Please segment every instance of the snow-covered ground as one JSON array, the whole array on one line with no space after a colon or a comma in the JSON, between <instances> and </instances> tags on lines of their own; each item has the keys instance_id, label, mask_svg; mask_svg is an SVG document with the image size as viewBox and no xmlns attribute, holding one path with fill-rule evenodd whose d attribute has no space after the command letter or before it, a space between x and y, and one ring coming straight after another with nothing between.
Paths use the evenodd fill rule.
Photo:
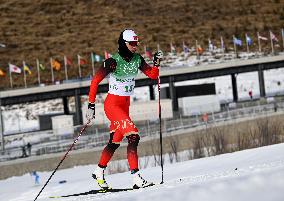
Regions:
<instances>
[{"instance_id":1,"label":"snow-covered ground","mask_svg":"<svg viewBox=\"0 0 284 201\"><path fill-rule=\"evenodd\" d=\"M49 201L53 200L64 201L87 201L91 200L126 201L150 200L153 201L178 201L182 200L197 201L248 201L252 200L265 201L284 201L284 157L283 153L284 149L284 144L278 144L269 146L253 149L201 159L182 162L172 164L166 163L164 169L164 184L128 192L112 193L63 198L49 198L49 196L55 196L86 192L98 188L91 175L96 165L83 166L57 171L54 176L38 199L41 201ZM29 174L0 181L0 201L32 201L52 172L40 172L41 185L36 186ZM131 187L131 176L128 172L116 174L107 175L107 179L113 188ZM158 184L161 180L161 171L160 167L149 167L141 171L145 178L153 181ZM66 183L58 184L62 180L66 180Z\"/></svg>"}]
</instances>

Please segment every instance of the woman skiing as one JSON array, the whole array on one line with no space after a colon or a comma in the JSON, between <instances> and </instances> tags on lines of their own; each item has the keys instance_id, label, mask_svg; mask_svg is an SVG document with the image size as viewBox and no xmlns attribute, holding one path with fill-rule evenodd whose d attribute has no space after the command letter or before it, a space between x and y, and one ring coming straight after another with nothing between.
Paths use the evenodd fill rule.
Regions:
<instances>
[{"instance_id":1,"label":"woman skiing","mask_svg":"<svg viewBox=\"0 0 284 201\"><path fill-rule=\"evenodd\" d=\"M128 161L131 173L133 176L133 188L142 188L153 184L141 177L138 166L138 162L137 147L140 139L138 129L132 121L129 115L130 97L134 92L135 82L135 78L140 70L147 76L152 79L157 79L159 74L159 69L160 61L164 55L160 50L154 54L154 65L153 67L147 64L142 56L136 52L138 44L138 37L133 30L127 29L120 33L118 41L118 52L109 58L105 60L102 66L93 77L90 88L89 95L89 101L87 115L87 120L90 120L95 117L95 104L97 89L100 82L109 74L109 91L104 103L104 110L107 117L111 121L110 130L110 138L108 143L102 152L100 160L96 169L92 175L94 179L96 179L98 184L101 188L108 189L109 187L105 179L104 172L108 163L124 137L128 139L127 154Z\"/></svg>"}]
</instances>

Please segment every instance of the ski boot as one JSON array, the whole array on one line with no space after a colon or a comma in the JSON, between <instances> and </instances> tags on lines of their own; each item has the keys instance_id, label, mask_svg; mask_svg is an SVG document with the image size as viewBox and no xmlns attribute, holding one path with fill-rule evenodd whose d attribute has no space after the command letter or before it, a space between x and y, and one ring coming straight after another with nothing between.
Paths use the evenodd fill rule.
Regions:
<instances>
[{"instance_id":1,"label":"ski boot","mask_svg":"<svg viewBox=\"0 0 284 201\"><path fill-rule=\"evenodd\" d=\"M133 189L145 188L146 187L153 186L154 184L154 183L146 181L140 174L138 170L137 172L133 173L132 172L133 180Z\"/></svg>"},{"instance_id":2,"label":"ski boot","mask_svg":"<svg viewBox=\"0 0 284 201\"><path fill-rule=\"evenodd\" d=\"M97 182L100 188L105 189L103 190L111 189L107 183L105 179L104 174L105 168L100 168L102 167L97 166L96 170L93 172L92 176Z\"/></svg>"}]
</instances>

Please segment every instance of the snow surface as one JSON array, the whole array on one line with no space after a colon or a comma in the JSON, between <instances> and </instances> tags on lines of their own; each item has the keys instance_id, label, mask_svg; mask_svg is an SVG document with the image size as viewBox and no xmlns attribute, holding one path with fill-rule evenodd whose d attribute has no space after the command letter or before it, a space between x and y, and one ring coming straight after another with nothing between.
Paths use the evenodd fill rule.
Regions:
<instances>
[{"instance_id":1,"label":"snow surface","mask_svg":"<svg viewBox=\"0 0 284 201\"><path fill-rule=\"evenodd\" d=\"M54 196L86 192L98 188L95 182L90 176L96 165L82 166L58 171L44 190L38 199L41 201L83 201L96 200L119 201L138 201L142 200L161 201L174 201L178 200L203 201L248 201L252 200L265 201L284 201L284 143L253 149L206 158L181 162L172 164L167 163L164 167L164 184L128 192L112 193L63 198L49 198L49 196ZM0 201L26 201L33 200L51 174L51 172L39 172L41 185L38 186L34 185L33 180L29 174L0 181ZM129 172L107 175L108 182L115 188L130 187L132 182ZM151 180L158 184L161 180L161 167L150 167L145 169L141 170L142 174L147 180ZM60 180L66 180L68 183L58 184Z\"/></svg>"}]
</instances>

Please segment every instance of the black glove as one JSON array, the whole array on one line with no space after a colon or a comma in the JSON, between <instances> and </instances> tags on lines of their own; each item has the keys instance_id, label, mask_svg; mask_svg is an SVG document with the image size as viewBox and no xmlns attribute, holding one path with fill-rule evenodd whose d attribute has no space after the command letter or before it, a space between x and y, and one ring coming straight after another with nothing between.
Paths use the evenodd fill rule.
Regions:
<instances>
[{"instance_id":1,"label":"black glove","mask_svg":"<svg viewBox=\"0 0 284 201\"><path fill-rule=\"evenodd\" d=\"M88 105L88 109L86 115L87 120L90 121L94 118L95 118L95 103L89 103Z\"/></svg>"},{"instance_id":2,"label":"black glove","mask_svg":"<svg viewBox=\"0 0 284 201\"><path fill-rule=\"evenodd\" d=\"M154 59L153 60L154 66L160 66L160 61L163 60L163 52L160 50L154 54Z\"/></svg>"}]
</instances>

